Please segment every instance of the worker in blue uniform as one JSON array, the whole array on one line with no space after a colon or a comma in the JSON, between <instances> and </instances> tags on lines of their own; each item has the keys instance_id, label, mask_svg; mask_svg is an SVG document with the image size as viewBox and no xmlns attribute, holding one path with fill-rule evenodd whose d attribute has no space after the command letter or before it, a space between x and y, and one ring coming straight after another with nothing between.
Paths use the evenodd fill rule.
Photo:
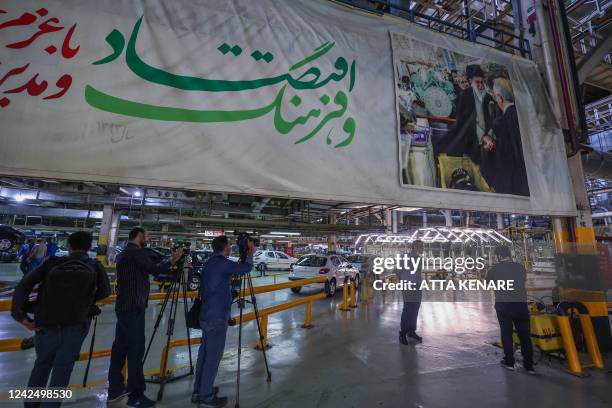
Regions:
<instances>
[{"instance_id":1,"label":"worker in blue uniform","mask_svg":"<svg viewBox=\"0 0 612 408\"><path fill-rule=\"evenodd\" d=\"M231 287L232 275L243 275L249 273L253 266L252 256L255 248L253 242L249 240L246 263L240 263L229 260L230 247L227 236L223 235L214 238L212 242L213 255L207 262L203 269L202 274L200 293L202 304L200 315L200 325L202 329L202 339L198 354L192 401L199 403L199 407L224 407L227 403L227 397L216 396L218 388L213 385L224 350L232 300Z\"/></svg>"}]
</instances>

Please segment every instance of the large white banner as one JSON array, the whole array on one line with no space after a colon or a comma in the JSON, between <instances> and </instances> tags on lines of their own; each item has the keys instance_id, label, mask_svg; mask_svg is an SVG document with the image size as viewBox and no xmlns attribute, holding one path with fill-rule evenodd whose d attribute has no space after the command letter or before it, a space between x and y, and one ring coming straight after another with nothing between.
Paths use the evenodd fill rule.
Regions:
<instances>
[{"instance_id":1,"label":"large white banner","mask_svg":"<svg viewBox=\"0 0 612 408\"><path fill-rule=\"evenodd\" d=\"M415 206L573 216L575 210L561 132L552 116L536 67L532 62L418 27L398 18L368 15L324 0L300 1L276 0L187 0L167 1L99 0L91 3L75 0L37 2L28 0L3 1L0 7L0 173L4 174L282 196ZM398 178L398 158L401 154L397 133L395 75L389 32L459 52L473 59L494 62L506 68L516 103L529 189L529 195L432 188Z\"/></svg>"}]
</instances>

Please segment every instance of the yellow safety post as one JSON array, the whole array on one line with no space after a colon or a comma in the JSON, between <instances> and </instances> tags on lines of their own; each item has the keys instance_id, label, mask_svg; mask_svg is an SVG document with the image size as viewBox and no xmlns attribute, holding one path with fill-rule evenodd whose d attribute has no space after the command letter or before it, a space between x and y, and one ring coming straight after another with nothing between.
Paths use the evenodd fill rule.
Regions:
<instances>
[{"instance_id":1,"label":"yellow safety post","mask_svg":"<svg viewBox=\"0 0 612 408\"><path fill-rule=\"evenodd\" d=\"M602 369L604 368L603 360L594 331L593 326L590 315L586 314L579 314L582 330L584 334L587 350L592 360L595 367Z\"/></svg>"},{"instance_id":2,"label":"yellow safety post","mask_svg":"<svg viewBox=\"0 0 612 408\"><path fill-rule=\"evenodd\" d=\"M313 327L312 320L312 301L311 301L307 303L306 304L305 320L304 323L301 327L304 328L309 329Z\"/></svg>"},{"instance_id":3,"label":"yellow safety post","mask_svg":"<svg viewBox=\"0 0 612 408\"><path fill-rule=\"evenodd\" d=\"M22 342L26 339L22 338L19 338L15 339L10 339L0 340L0 352L3 352L18 351L22 350Z\"/></svg>"},{"instance_id":4,"label":"yellow safety post","mask_svg":"<svg viewBox=\"0 0 612 408\"><path fill-rule=\"evenodd\" d=\"M349 307L351 308L355 308L357 307L356 298L356 291L355 280L351 280L350 283L350 298Z\"/></svg>"},{"instance_id":5,"label":"yellow safety post","mask_svg":"<svg viewBox=\"0 0 612 408\"><path fill-rule=\"evenodd\" d=\"M339 306L339 310L344 311L349 311L350 309L349 305L348 304L348 286L346 282L345 283L343 286L343 301L340 307Z\"/></svg>"},{"instance_id":6,"label":"yellow safety post","mask_svg":"<svg viewBox=\"0 0 612 408\"><path fill-rule=\"evenodd\" d=\"M570 373L580 376L583 375L582 367L578 355L572 331L568 316L557 316L557 319L562 337L563 345L568 363Z\"/></svg>"},{"instance_id":7,"label":"yellow safety post","mask_svg":"<svg viewBox=\"0 0 612 408\"><path fill-rule=\"evenodd\" d=\"M6 312L11 310L12 299L1 299L0 302L0 312Z\"/></svg>"},{"instance_id":8,"label":"yellow safety post","mask_svg":"<svg viewBox=\"0 0 612 408\"><path fill-rule=\"evenodd\" d=\"M261 336L259 341L255 348L259 350L263 349L267 349L270 347L269 346L267 342L267 330L268 318L268 314L261 314L260 312L260 320Z\"/></svg>"}]
</instances>

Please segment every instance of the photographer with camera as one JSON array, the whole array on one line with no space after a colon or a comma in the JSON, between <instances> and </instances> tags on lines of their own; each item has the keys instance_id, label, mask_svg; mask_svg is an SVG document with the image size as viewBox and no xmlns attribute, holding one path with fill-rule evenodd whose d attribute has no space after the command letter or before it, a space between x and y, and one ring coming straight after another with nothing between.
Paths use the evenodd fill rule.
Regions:
<instances>
[{"instance_id":1,"label":"photographer with camera","mask_svg":"<svg viewBox=\"0 0 612 408\"><path fill-rule=\"evenodd\" d=\"M207 262L203 269L200 292L202 303L200 314L200 325L202 329L202 340L198 354L192 402L198 402L200 407L224 407L227 403L227 397L217 397L218 388L213 386L224 350L232 300L231 281L233 275L243 275L249 273L253 266L252 256L255 249L255 241L247 237L244 254L240 253L244 261L240 263L229 260L230 248L227 236L223 235L214 238L212 242L213 255Z\"/></svg>"},{"instance_id":2,"label":"photographer with camera","mask_svg":"<svg viewBox=\"0 0 612 408\"><path fill-rule=\"evenodd\" d=\"M42 387L67 388L75 362L78 358L81 346L89 330L92 316L99 314L100 310L94 303L108 296L111 292L108 277L104 268L98 261L89 258L87 252L91 248L92 238L91 233L80 231L69 235L68 246L69 255L65 257L50 257L38 267L25 275L16 288L12 300L12 317L30 330L35 331L35 341L36 359L28 383L28 387ZM25 309L32 289L40 283L34 310L34 320L30 320ZM48 406L60 406L59 401ZM31 403L30 406L38 406L40 403Z\"/></svg>"},{"instance_id":3,"label":"photographer with camera","mask_svg":"<svg viewBox=\"0 0 612 408\"><path fill-rule=\"evenodd\" d=\"M151 407L156 404L144 395L145 387L143 368L143 358L145 351L145 311L147 306L150 287L149 274L156 276L167 272L169 268L180 260L183 254L183 248L178 248L173 251L171 257L157 264L152 261L144 248L147 244L148 235L146 230L140 227L136 227L129 232L129 241L125 248L117 257L117 293L115 310L117 318L115 337L112 347L111 358L108 376L109 385L107 402L115 402L129 395L127 406L138 407ZM122 370L126 357L128 361L128 376L126 389Z\"/></svg>"}]
</instances>

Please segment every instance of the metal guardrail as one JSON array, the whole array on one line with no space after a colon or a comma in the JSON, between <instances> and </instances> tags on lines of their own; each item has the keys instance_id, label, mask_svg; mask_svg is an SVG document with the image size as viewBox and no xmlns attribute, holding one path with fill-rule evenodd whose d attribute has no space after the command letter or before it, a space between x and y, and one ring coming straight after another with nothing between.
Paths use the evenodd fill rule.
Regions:
<instances>
[{"instance_id":1,"label":"metal guardrail","mask_svg":"<svg viewBox=\"0 0 612 408\"><path fill-rule=\"evenodd\" d=\"M523 37L483 22L469 22L467 27L432 16L417 12L407 7L393 4L388 0L369 0L372 2L380 5L384 5L386 9L398 11L398 15L394 14L394 16L406 19L412 22L436 31L450 35L465 40L505 51L516 50L524 57L532 59L532 53L529 41ZM381 15L385 13L380 10L374 10L365 8L350 0L332 0L356 8L362 8L368 11ZM518 42L518 45L509 44L505 41L509 38ZM485 30L489 30L493 33L494 37L481 33ZM484 40L493 43L492 45L478 40ZM500 38L495 38L496 34Z\"/></svg>"},{"instance_id":2,"label":"metal guardrail","mask_svg":"<svg viewBox=\"0 0 612 408\"><path fill-rule=\"evenodd\" d=\"M303 305L306 306L305 320L301 327L307 329L312 328L312 302L328 297L325 292L290 301L259 310L262 337L256 347L269 347L267 339L267 324L269 315ZM264 293L311 284L323 283L328 280L325 276L254 287L254 293ZM169 375L168 364L169 349L176 347L201 344L201 338L194 338L190 339L175 339L162 349L158 374L161 378ZM8 339L0 341L0 352L17 351L22 350L22 342L26 339ZM111 356L111 349L102 349L92 352L91 359L105 358ZM239 317L234 317L236 324L245 323L256 319L254 311L243 315L241 321ZM354 282L351 284L351 299L349 307L356 307L356 291ZM0 300L0 311L9 311L11 306L11 300ZM167 295L164 293L151 293L148 300L162 300ZM116 295L112 295L98 302L99 305L113 303L116 299ZM89 352L81 352L77 361L85 361L89 359ZM198 291L188 291L185 297L192 298L198 295ZM344 304L346 304L348 285L344 285ZM249 296L251 291L243 290L243 296ZM127 361L123 368L125 377L127 367ZM178 296L183 297L182 292Z\"/></svg>"}]
</instances>

